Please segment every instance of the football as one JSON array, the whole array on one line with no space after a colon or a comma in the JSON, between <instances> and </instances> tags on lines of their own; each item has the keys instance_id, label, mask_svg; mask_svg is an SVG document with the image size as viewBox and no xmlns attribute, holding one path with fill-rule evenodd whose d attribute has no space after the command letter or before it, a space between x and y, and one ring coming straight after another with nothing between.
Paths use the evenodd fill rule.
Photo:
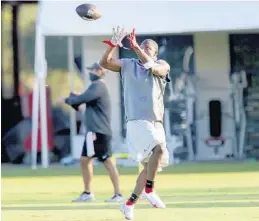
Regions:
<instances>
[{"instance_id":1,"label":"football","mask_svg":"<svg viewBox=\"0 0 259 221\"><path fill-rule=\"evenodd\" d=\"M77 14L83 19L89 21L91 21L99 19L101 17L101 13L100 12L95 5L91 4L82 4L80 5L76 8L76 10Z\"/></svg>"}]
</instances>

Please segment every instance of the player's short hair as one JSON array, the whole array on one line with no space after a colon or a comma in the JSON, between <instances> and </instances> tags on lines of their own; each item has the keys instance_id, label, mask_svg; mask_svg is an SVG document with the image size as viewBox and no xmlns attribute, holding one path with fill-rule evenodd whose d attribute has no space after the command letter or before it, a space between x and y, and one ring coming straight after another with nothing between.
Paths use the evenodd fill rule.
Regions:
<instances>
[{"instance_id":1,"label":"player's short hair","mask_svg":"<svg viewBox=\"0 0 259 221\"><path fill-rule=\"evenodd\" d=\"M142 41L141 44L142 45L143 45L147 44L151 46L155 49L155 53L157 56L159 47L157 43L155 43L157 42L151 39L146 39Z\"/></svg>"}]
</instances>

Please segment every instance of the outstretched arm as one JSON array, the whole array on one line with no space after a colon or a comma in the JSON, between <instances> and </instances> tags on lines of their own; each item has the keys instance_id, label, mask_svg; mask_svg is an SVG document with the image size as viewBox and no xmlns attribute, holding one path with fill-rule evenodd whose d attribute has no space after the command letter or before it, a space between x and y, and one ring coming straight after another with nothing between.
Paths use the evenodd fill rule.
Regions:
<instances>
[{"instance_id":1,"label":"outstretched arm","mask_svg":"<svg viewBox=\"0 0 259 221\"><path fill-rule=\"evenodd\" d=\"M120 72L121 70L121 65L120 60L112 58L115 50L116 50L116 47L109 46L104 53L100 61L100 65L104 68L108 70L116 72Z\"/></svg>"},{"instance_id":2,"label":"outstretched arm","mask_svg":"<svg viewBox=\"0 0 259 221\"><path fill-rule=\"evenodd\" d=\"M131 47L136 53L141 62L144 64L148 62L154 60L143 51L145 50L142 50L136 40L135 31L135 29L133 29L133 30L129 37L127 37L130 42L131 46Z\"/></svg>"},{"instance_id":3,"label":"outstretched arm","mask_svg":"<svg viewBox=\"0 0 259 221\"><path fill-rule=\"evenodd\" d=\"M100 62L100 64L103 68L116 72L120 72L121 70L121 65L120 60L112 58L115 50L116 50L117 46L122 47L122 41L126 35L127 34L124 30L124 28L121 29L118 25L117 29L113 28L113 35L111 40L108 41L106 40L102 42L106 44L109 46L106 50Z\"/></svg>"},{"instance_id":4,"label":"outstretched arm","mask_svg":"<svg viewBox=\"0 0 259 221\"><path fill-rule=\"evenodd\" d=\"M150 69L153 74L159 76L164 77L169 73L170 69L170 67L168 63L163 60L159 60L155 62L151 57L142 50L136 40L135 31L135 29L134 28L128 39L130 42L131 46L136 53L138 57L141 61L143 64L145 69Z\"/></svg>"},{"instance_id":5,"label":"outstretched arm","mask_svg":"<svg viewBox=\"0 0 259 221\"><path fill-rule=\"evenodd\" d=\"M76 94L71 93L70 96L65 99L65 103L66 103L71 106L75 107L80 105L86 103L96 100L101 96L101 91L99 87L94 84L91 84L87 90L83 93L78 95Z\"/></svg>"},{"instance_id":6,"label":"outstretched arm","mask_svg":"<svg viewBox=\"0 0 259 221\"><path fill-rule=\"evenodd\" d=\"M142 50L138 44L138 42L133 48L133 49L136 53L141 62L144 64L150 61L152 61L154 60L143 51L145 50Z\"/></svg>"}]
</instances>

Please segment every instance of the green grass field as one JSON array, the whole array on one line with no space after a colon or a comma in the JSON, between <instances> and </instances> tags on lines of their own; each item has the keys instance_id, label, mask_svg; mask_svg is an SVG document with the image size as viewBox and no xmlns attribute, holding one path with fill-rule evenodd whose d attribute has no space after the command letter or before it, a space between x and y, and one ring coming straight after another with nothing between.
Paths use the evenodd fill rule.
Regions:
<instances>
[{"instance_id":1,"label":"green grass field","mask_svg":"<svg viewBox=\"0 0 259 221\"><path fill-rule=\"evenodd\" d=\"M181 164L167 168L166 170L158 175L156 183L156 188L160 195L167 205L167 209L159 209L151 208L146 201L140 200L136 206L135 213L135 220L172 221L259 221L259 163L225 163L221 164L203 163L195 164ZM125 220L119 209L119 204L110 204L104 203L104 200L112 195L112 186L109 179L105 174L103 168L96 168L96 173L93 184L94 190L97 200L91 203L71 203L71 200L81 192L82 186L79 168L56 168L32 170L29 168L20 168L11 166L2 166L2 221L116 221ZM121 185L123 194L128 197L134 185L137 171L137 168L120 168L121 177Z\"/></svg>"}]
</instances>

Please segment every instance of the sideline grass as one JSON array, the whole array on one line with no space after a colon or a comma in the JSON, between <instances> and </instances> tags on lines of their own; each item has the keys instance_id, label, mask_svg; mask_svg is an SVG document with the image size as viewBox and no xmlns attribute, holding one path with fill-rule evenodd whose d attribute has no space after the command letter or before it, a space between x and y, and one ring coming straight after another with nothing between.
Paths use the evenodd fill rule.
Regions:
<instances>
[{"instance_id":1,"label":"sideline grass","mask_svg":"<svg viewBox=\"0 0 259 221\"><path fill-rule=\"evenodd\" d=\"M161 210L151 208L146 201L139 201L136 207L135 214L135 220L152 220L157 221L161 220L168 221L259 221L259 163L225 163L221 164L217 163L196 163L194 164L181 164L176 166L170 167L158 176L156 183L156 188L160 195L167 205L167 209ZM82 186L79 169L77 168L62 168L58 167L47 169L32 170L26 167L2 166L2 221L12 221L16 220L23 221L115 221L124 220L124 218L118 209L119 204L110 204L104 203L105 199L111 196L112 192L112 186L102 167L96 169L93 183L93 187L97 200L92 203L71 203L71 199L75 197L81 192ZM121 176L121 184L123 195L128 196L134 185L136 176L136 168L120 168Z\"/></svg>"}]
</instances>

